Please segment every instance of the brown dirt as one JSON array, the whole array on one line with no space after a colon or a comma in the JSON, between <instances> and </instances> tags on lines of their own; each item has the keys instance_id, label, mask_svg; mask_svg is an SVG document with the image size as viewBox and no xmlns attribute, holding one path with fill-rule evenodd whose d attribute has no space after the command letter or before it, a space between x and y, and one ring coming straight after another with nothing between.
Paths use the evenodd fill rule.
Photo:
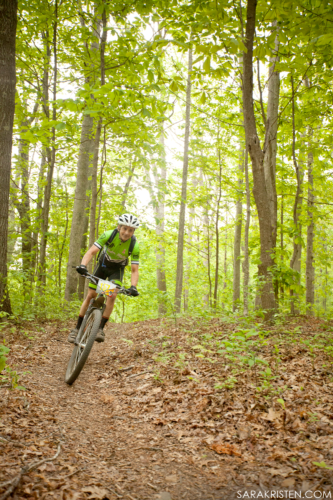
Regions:
<instances>
[{"instance_id":1,"label":"brown dirt","mask_svg":"<svg viewBox=\"0 0 333 500\"><path fill-rule=\"evenodd\" d=\"M51 322L29 327L34 339L24 336L20 329L9 335L11 350L10 363L20 371L32 371L21 378L28 391L22 392L0 388L0 482L13 479L24 465L54 456L60 443L61 449L58 457L23 476L13 498L45 499L49 498L71 500L90 498L113 500L117 498L179 500L237 499L253 490L260 492L275 490L331 492L333 470L316 467L313 462L324 462L329 467L333 466L332 374L325 369L326 355L318 353L315 366L307 352L294 345L282 352L281 368L287 365L289 371L273 384L284 383L284 376L291 387L284 395L286 411L272 398L256 394L248 374L234 388L217 390L213 387L229 367L197 357L187 340L188 333L198 336L206 331L231 331L233 327L216 321L201 326L194 322L183 322L178 328L156 320L132 324L108 325L106 343L95 346L78 380L70 387L64 383L64 372L73 347L66 342L68 325ZM160 352L167 353L187 352L187 364L177 366L174 360L159 362L153 359ZM321 325L305 323L303 331L309 338ZM269 344L262 354L269 358L271 351ZM0 494L7 489L0 486Z\"/></svg>"}]
</instances>

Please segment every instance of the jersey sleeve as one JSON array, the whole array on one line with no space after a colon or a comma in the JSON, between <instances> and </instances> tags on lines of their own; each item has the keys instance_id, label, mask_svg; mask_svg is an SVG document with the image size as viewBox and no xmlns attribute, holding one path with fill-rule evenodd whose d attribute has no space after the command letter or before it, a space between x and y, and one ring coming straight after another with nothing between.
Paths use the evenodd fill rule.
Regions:
<instances>
[{"instance_id":1,"label":"jersey sleeve","mask_svg":"<svg viewBox=\"0 0 333 500\"><path fill-rule=\"evenodd\" d=\"M100 237L99 237L97 241L94 242L94 245L98 247L99 249L103 248L103 247L106 243L110 237L112 232L112 230L104 232Z\"/></svg>"},{"instance_id":2,"label":"jersey sleeve","mask_svg":"<svg viewBox=\"0 0 333 500\"><path fill-rule=\"evenodd\" d=\"M131 255L131 264L135 264L139 265L139 257L140 253L138 241L136 241L136 242Z\"/></svg>"}]
</instances>

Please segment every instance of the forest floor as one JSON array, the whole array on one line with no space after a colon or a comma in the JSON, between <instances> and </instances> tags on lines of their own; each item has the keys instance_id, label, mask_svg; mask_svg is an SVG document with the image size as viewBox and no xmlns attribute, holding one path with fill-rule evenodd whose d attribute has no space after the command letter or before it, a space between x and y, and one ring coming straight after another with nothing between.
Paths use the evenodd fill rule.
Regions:
<instances>
[{"instance_id":1,"label":"forest floor","mask_svg":"<svg viewBox=\"0 0 333 500\"><path fill-rule=\"evenodd\" d=\"M96 344L78 380L71 387L64 384L64 373L73 346L67 343L68 330L73 324L56 322L30 323L2 331L10 348L9 364L22 374L20 383L26 387L25 391L0 387L0 496L2 500L17 477L17 486L11 498L76 500L80 499L181 500L232 500L240 498L301 498L333 498L333 410L332 327L329 323L314 319L297 318L284 324L261 330L261 342L254 345L257 354L272 367L267 372L264 364L245 369L237 360L217 353L214 345L245 327L216 320L181 320L177 326L171 321L152 320L128 324L107 324L105 344Z\"/></svg>"}]
</instances>

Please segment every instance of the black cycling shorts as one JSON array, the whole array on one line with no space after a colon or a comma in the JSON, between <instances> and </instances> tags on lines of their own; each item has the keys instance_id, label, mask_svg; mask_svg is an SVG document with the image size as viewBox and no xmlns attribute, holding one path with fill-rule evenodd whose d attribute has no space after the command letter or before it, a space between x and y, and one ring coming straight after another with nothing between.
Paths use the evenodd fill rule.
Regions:
<instances>
[{"instance_id":1,"label":"black cycling shorts","mask_svg":"<svg viewBox=\"0 0 333 500\"><path fill-rule=\"evenodd\" d=\"M106 267L102 266L102 263L98 263L92 274L97 277L109 281L114 280L121 285L123 280L124 274L125 266L120 266L116 264L110 264ZM94 283L90 282L89 287L91 289L95 289L98 287Z\"/></svg>"}]
</instances>

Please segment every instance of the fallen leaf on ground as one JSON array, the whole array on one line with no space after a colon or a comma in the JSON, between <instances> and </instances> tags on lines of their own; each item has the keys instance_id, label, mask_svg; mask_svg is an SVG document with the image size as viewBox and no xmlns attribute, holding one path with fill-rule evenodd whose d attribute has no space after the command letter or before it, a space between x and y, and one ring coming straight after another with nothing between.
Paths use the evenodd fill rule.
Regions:
<instances>
[{"instance_id":1,"label":"fallen leaf on ground","mask_svg":"<svg viewBox=\"0 0 333 500\"><path fill-rule=\"evenodd\" d=\"M102 394L100 399L105 403L112 403L115 399L115 397L111 395L103 394Z\"/></svg>"},{"instance_id":2,"label":"fallen leaf on ground","mask_svg":"<svg viewBox=\"0 0 333 500\"><path fill-rule=\"evenodd\" d=\"M235 445L230 444L226 443L216 442L211 444L210 443L210 448L219 454L224 454L236 456L240 457L241 455L240 451L238 449Z\"/></svg>"},{"instance_id":3,"label":"fallen leaf on ground","mask_svg":"<svg viewBox=\"0 0 333 500\"><path fill-rule=\"evenodd\" d=\"M169 492L161 492L156 496L156 500L172 500L172 498Z\"/></svg>"},{"instance_id":4,"label":"fallen leaf on ground","mask_svg":"<svg viewBox=\"0 0 333 500\"><path fill-rule=\"evenodd\" d=\"M172 475L168 476L165 478L167 482L171 482L176 483L178 479L176 475Z\"/></svg>"},{"instance_id":5,"label":"fallen leaf on ground","mask_svg":"<svg viewBox=\"0 0 333 500\"><path fill-rule=\"evenodd\" d=\"M282 481L281 486L284 487L289 487L294 486L295 482L295 478L289 478Z\"/></svg>"},{"instance_id":6,"label":"fallen leaf on ground","mask_svg":"<svg viewBox=\"0 0 333 500\"><path fill-rule=\"evenodd\" d=\"M102 500L109 497L111 495L110 494L107 489L92 485L93 486L86 487L82 489L83 492L90 493L89 499L95 499Z\"/></svg>"},{"instance_id":7,"label":"fallen leaf on ground","mask_svg":"<svg viewBox=\"0 0 333 500\"><path fill-rule=\"evenodd\" d=\"M291 469L285 468L277 469L271 468L266 471L273 476L279 475L283 477L287 477L292 471Z\"/></svg>"},{"instance_id":8,"label":"fallen leaf on ground","mask_svg":"<svg viewBox=\"0 0 333 500\"><path fill-rule=\"evenodd\" d=\"M282 412L275 411L273 408L269 408L268 413L263 415L263 419L264 418L269 421L274 421L280 418L282 414Z\"/></svg>"}]
</instances>

